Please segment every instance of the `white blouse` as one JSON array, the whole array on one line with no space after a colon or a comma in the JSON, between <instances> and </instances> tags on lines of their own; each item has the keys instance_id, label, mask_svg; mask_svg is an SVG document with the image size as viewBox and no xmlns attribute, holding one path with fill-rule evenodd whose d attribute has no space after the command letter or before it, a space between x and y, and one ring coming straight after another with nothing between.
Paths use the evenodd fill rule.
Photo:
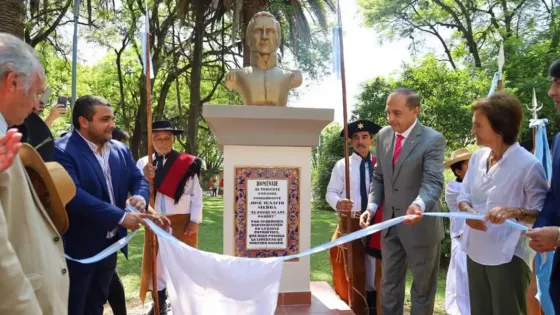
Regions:
<instances>
[{"instance_id":1,"label":"white blouse","mask_svg":"<svg viewBox=\"0 0 560 315\"><path fill-rule=\"evenodd\" d=\"M462 186L462 182L452 181L447 183L445 193L445 200L450 212L459 212L457 200L459 196ZM455 219L451 219L450 228L450 238L456 238L463 234L465 224L465 220L461 219L453 218Z\"/></svg>"},{"instance_id":2,"label":"white blouse","mask_svg":"<svg viewBox=\"0 0 560 315\"><path fill-rule=\"evenodd\" d=\"M529 210L536 210L541 211L547 191L548 185L543 167L534 155L533 155L516 143L507 150L499 161L487 171L487 161L491 152L489 148L478 149L471 157L468 170L462 185L461 192L457 202L469 202L476 211L485 214L495 207L517 207ZM511 261L514 255L524 260L531 270L535 253L528 245L528 238L519 230L503 224L494 224L487 222L487 231L474 230L466 224L462 241L462 248L472 260L480 264L493 266L507 263ZM531 224L521 223L531 228Z\"/></svg>"}]
</instances>

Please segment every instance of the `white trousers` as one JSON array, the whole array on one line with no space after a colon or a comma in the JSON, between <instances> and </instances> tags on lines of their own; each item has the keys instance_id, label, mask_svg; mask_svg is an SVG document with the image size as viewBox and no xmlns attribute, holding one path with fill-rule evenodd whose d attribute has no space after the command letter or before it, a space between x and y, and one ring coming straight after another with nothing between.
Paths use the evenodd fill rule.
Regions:
<instances>
[{"instance_id":1,"label":"white trousers","mask_svg":"<svg viewBox=\"0 0 560 315\"><path fill-rule=\"evenodd\" d=\"M366 273L366 291L372 291L376 290L375 283L376 260L376 258L368 254L365 255L366 263L365 261Z\"/></svg>"},{"instance_id":2,"label":"white trousers","mask_svg":"<svg viewBox=\"0 0 560 315\"><path fill-rule=\"evenodd\" d=\"M461 248L458 238L453 238L451 245L451 257L446 281L445 302L445 309L447 314L452 315L471 315L470 308L469 289L467 267L467 255Z\"/></svg>"}]
</instances>

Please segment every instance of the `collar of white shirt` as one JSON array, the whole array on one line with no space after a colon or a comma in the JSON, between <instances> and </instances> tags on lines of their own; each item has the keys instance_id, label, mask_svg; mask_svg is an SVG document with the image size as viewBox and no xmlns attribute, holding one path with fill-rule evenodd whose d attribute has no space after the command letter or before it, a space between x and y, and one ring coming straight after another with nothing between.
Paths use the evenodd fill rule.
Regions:
<instances>
[{"instance_id":1,"label":"collar of white shirt","mask_svg":"<svg viewBox=\"0 0 560 315\"><path fill-rule=\"evenodd\" d=\"M354 152L353 152L351 156L351 158L361 161L365 158L363 158L358 154L359 153ZM371 157L371 152L369 156Z\"/></svg>"},{"instance_id":2,"label":"collar of white shirt","mask_svg":"<svg viewBox=\"0 0 560 315\"><path fill-rule=\"evenodd\" d=\"M401 135L403 136L404 140L406 140L417 123L418 120L416 119L412 125L404 132ZM395 137L400 133L398 133L395 132Z\"/></svg>"},{"instance_id":3,"label":"collar of white shirt","mask_svg":"<svg viewBox=\"0 0 560 315\"><path fill-rule=\"evenodd\" d=\"M2 114L0 112L0 133L5 134L7 131L8 126L6 121Z\"/></svg>"},{"instance_id":4,"label":"collar of white shirt","mask_svg":"<svg viewBox=\"0 0 560 315\"><path fill-rule=\"evenodd\" d=\"M97 148L98 148L97 144L94 143L85 138L78 130L75 130L75 132L83 138L86 143L90 148L93 152L95 155L97 152ZM101 155L104 155L108 150L110 141L108 141L104 143L101 149Z\"/></svg>"}]
</instances>

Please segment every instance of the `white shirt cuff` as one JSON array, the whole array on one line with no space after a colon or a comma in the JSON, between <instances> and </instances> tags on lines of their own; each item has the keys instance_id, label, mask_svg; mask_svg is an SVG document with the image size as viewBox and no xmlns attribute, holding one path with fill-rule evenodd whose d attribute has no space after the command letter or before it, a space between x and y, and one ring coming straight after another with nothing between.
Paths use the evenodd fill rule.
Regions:
<instances>
[{"instance_id":1,"label":"white shirt cuff","mask_svg":"<svg viewBox=\"0 0 560 315\"><path fill-rule=\"evenodd\" d=\"M419 206L420 207L422 212L426 211L425 210L425 206L426 207L424 202L419 195L414 201L413 204L415 204Z\"/></svg>"},{"instance_id":2,"label":"white shirt cuff","mask_svg":"<svg viewBox=\"0 0 560 315\"><path fill-rule=\"evenodd\" d=\"M378 205L374 203L369 203L368 202L367 209L370 213L375 214L378 208Z\"/></svg>"},{"instance_id":3,"label":"white shirt cuff","mask_svg":"<svg viewBox=\"0 0 560 315\"><path fill-rule=\"evenodd\" d=\"M125 213L118 223L120 225L121 225L125 218L126 214L126 211Z\"/></svg>"}]
</instances>

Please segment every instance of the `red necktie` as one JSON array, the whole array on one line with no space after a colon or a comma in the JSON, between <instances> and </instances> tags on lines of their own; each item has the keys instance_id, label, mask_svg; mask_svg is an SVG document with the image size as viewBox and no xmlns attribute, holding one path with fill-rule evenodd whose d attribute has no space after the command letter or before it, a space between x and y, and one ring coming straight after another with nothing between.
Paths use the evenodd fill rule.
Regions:
<instances>
[{"instance_id":1,"label":"red necktie","mask_svg":"<svg viewBox=\"0 0 560 315\"><path fill-rule=\"evenodd\" d=\"M402 142L404 138L401 134L397 134L397 136L394 153L393 158L393 167L395 168L396 165L402 148Z\"/></svg>"}]
</instances>

